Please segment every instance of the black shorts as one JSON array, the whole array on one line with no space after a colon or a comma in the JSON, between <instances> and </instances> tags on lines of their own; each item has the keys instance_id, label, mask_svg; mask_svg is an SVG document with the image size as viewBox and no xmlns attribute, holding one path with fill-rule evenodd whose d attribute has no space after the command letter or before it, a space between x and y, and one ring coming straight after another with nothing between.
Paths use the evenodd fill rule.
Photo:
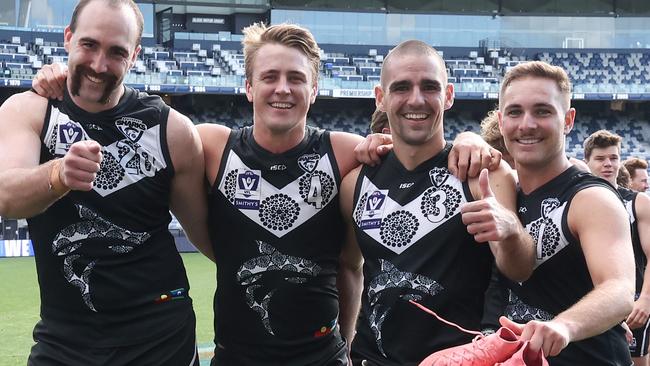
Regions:
<instances>
[{"instance_id":1,"label":"black shorts","mask_svg":"<svg viewBox=\"0 0 650 366\"><path fill-rule=\"evenodd\" d=\"M211 362L210 366L249 366L253 365L276 366L350 366L348 360L348 348L346 343L338 334L331 343L318 351L317 358L312 353L301 359L264 359L262 362L259 357L253 356L253 352L227 350L217 345L215 348L215 355Z\"/></svg>"},{"instance_id":2,"label":"black shorts","mask_svg":"<svg viewBox=\"0 0 650 366\"><path fill-rule=\"evenodd\" d=\"M199 366L199 360L196 342L195 328L196 326L193 314L184 325L175 331L164 335L148 343L116 347L96 348L91 348L83 346L71 345L64 340L56 339L40 340L32 347L27 366L90 366L97 365L126 366Z\"/></svg>"},{"instance_id":3,"label":"black shorts","mask_svg":"<svg viewBox=\"0 0 650 366\"><path fill-rule=\"evenodd\" d=\"M629 347L631 356L634 357L642 357L648 354L649 336L649 332L650 318L644 326L631 330L633 335L633 340Z\"/></svg>"}]
</instances>

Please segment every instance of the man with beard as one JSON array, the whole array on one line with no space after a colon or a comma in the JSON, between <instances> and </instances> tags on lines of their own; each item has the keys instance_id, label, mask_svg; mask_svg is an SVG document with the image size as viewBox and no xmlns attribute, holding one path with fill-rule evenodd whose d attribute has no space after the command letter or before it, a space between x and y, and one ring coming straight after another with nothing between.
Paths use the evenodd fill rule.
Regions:
<instances>
[{"instance_id":1,"label":"man with beard","mask_svg":"<svg viewBox=\"0 0 650 366\"><path fill-rule=\"evenodd\" d=\"M502 316L501 324L519 335L521 340L530 341L531 351L542 350L551 365L628 365L632 364L623 328L618 324L632 312L634 288L634 264L629 221L625 209L613 187L603 180L572 166L565 154L565 137L572 129L576 112L570 105L571 88L568 76L562 68L537 61L521 63L507 72L502 83L499 98L499 124L507 149L515 161L519 178L518 207L519 218L535 242L535 267L532 275L525 281L506 281L519 302L509 305L508 316L518 324Z\"/></svg>"},{"instance_id":2,"label":"man with beard","mask_svg":"<svg viewBox=\"0 0 650 366\"><path fill-rule=\"evenodd\" d=\"M160 98L140 93L123 85L123 78L135 61L139 50L144 18L132 0L82 0L76 7L64 35L70 73L62 101L49 100L30 92L13 95L0 108L0 215L27 219L35 252L41 299L41 318L34 330L35 342L28 360L28 365L198 365L195 335L195 321L186 273L168 228L170 208L184 227L191 241L209 257L213 257L205 222L206 212L203 154L199 137L189 120L164 104Z\"/></svg>"},{"instance_id":3,"label":"man with beard","mask_svg":"<svg viewBox=\"0 0 650 366\"><path fill-rule=\"evenodd\" d=\"M632 225L632 242L635 260L636 286L634 308L625 321L634 335L629 349L635 366L648 366L648 356L650 301L650 278L644 278L650 275L650 271L646 271L647 257L650 252L650 197L621 186L617 181L622 167L620 159L620 149L622 137L607 130L599 130L589 136L584 142L584 152L585 160L593 174L606 180L616 188L624 202Z\"/></svg>"},{"instance_id":4,"label":"man with beard","mask_svg":"<svg viewBox=\"0 0 650 366\"><path fill-rule=\"evenodd\" d=\"M380 85L375 88L377 108L387 113L394 148L377 167L358 167L344 178L341 189L341 203L350 230L356 232L356 238L351 245L364 256L364 284L361 314L352 348L352 360L355 365L415 365L432 352L471 341L470 337L424 313L407 300L415 300L434 310L442 317L470 329L479 329L485 292L490 278L492 265L495 261L500 270L515 280L524 280L531 271L534 257L533 246L514 213L515 201L515 181L505 164L492 172L482 171L480 177L463 182L450 174L446 167L452 145L445 142L443 131L444 112L452 106L454 99L453 85L448 83L445 65L435 49L420 41L413 40L400 43L387 56L382 67ZM489 245L478 244L489 241Z\"/></svg>"}]
</instances>

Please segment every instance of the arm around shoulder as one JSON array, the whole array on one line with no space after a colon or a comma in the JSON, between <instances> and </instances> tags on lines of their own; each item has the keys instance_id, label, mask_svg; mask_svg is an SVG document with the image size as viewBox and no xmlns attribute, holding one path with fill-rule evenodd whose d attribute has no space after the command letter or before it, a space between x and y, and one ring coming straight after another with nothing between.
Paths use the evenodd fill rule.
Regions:
<instances>
[{"instance_id":1,"label":"arm around shoulder","mask_svg":"<svg viewBox=\"0 0 650 366\"><path fill-rule=\"evenodd\" d=\"M207 228L207 190L204 177L204 165L203 148L197 130L189 119L175 110L171 109L168 117L167 140L170 153L175 172L172 182L170 202L171 211L176 216L191 242L205 255L214 262L214 256Z\"/></svg>"}]
</instances>

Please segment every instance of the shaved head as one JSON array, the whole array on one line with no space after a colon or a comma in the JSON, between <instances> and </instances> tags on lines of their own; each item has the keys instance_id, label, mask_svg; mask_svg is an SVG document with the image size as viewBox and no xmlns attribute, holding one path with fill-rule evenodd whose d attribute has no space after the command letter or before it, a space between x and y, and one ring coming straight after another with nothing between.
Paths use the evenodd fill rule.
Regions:
<instances>
[{"instance_id":1,"label":"shaved head","mask_svg":"<svg viewBox=\"0 0 650 366\"><path fill-rule=\"evenodd\" d=\"M380 81L382 87L385 87L385 70L393 58L409 55L424 56L432 56L436 61L441 70L445 70L444 79L445 85L447 82L446 66L443 59L435 49L426 43L418 40L408 40L403 42L402 42L390 51L384 60L382 67Z\"/></svg>"}]
</instances>

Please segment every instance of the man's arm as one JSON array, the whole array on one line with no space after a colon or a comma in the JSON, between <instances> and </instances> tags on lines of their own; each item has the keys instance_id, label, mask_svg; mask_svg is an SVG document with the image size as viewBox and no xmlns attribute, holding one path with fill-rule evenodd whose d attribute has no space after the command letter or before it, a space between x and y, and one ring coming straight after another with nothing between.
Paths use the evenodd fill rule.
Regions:
<instances>
[{"instance_id":1,"label":"man's arm","mask_svg":"<svg viewBox=\"0 0 650 366\"><path fill-rule=\"evenodd\" d=\"M346 233L345 240L340 257L337 284L339 292L339 321L342 334L350 346L355 335L356 323L360 306L363 287L363 258L361 252L357 243L352 220L352 213L354 204L353 199L354 191L359 172L361 168L360 166L349 173L343 180L339 197L341 210L346 226Z\"/></svg>"},{"instance_id":2,"label":"man's arm","mask_svg":"<svg viewBox=\"0 0 650 366\"><path fill-rule=\"evenodd\" d=\"M64 158L50 161L39 165L41 143L40 136L48 103L46 99L31 92L25 92L11 96L0 108L0 181L0 215L15 218L25 218L34 216L42 212L71 189L82 190L90 190L101 161L100 145L93 141L85 141L74 143Z\"/></svg>"},{"instance_id":3,"label":"man's arm","mask_svg":"<svg viewBox=\"0 0 650 366\"><path fill-rule=\"evenodd\" d=\"M642 193L638 193L634 203L635 207L637 224L641 247L646 258L650 258L650 197ZM643 284L639 298L635 302L631 314L627 317L626 321L630 328L635 329L645 325L650 315L650 271L646 268L644 273Z\"/></svg>"},{"instance_id":4,"label":"man's arm","mask_svg":"<svg viewBox=\"0 0 650 366\"><path fill-rule=\"evenodd\" d=\"M173 109L170 109L167 130L167 137L169 149L175 173L172 181L170 203L171 212L176 216L191 242L196 246L199 251L213 261L215 260L207 228L207 190L204 177L204 161L202 144L197 131L189 119Z\"/></svg>"},{"instance_id":5,"label":"man's arm","mask_svg":"<svg viewBox=\"0 0 650 366\"><path fill-rule=\"evenodd\" d=\"M463 223L467 225L468 232L473 235L477 242L484 242L489 241L491 249L495 257L495 262L501 273L514 281L522 281L528 278L532 272L535 259L535 247L532 239L521 224L516 214L516 189L514 177L506 164L502 163L497 170L488 173L486 169L482 170L478 179L471 179L469 183L472 195L479 200L465 204L461 209Z\"/></svg>"},{"instance_id":6,"label":"man's arm","mask_svg":"<svg viewBox=\"0 0 650 366\"><path fill-rule=\"evenodd\" d=\"M621 322L632 311L634 287L634 264L628 216L619 199L608 189L600 187L592 187L581 191L573 198L568 215L568 225L572 233L580 242L594 287L589 293L568 309L556 316L553 320L545 322L531 321L524 325L517 325L501 317L502 324L521 334L522 340L530 340L532 350L542 349L546 356L555 356L571 342L585 339L600 334Z\"/></svg>"}]
</instances>

